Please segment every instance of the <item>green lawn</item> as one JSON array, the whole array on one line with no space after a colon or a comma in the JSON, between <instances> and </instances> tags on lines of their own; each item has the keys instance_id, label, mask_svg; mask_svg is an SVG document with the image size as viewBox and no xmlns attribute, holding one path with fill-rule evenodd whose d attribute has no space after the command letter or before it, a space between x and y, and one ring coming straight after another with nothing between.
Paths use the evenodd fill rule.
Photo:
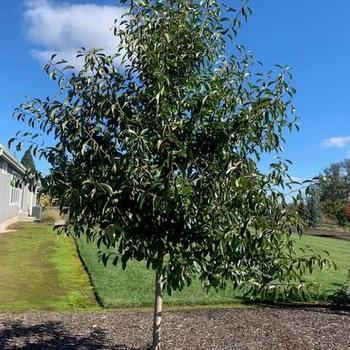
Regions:
<instances>
[{"instance_id":1,"label":"green lawn","mask_svg":"<svg viewBox=\"0 0 350 350\"><path fill-rule=\"evenodd\" d=\"M321 253L324 251L331 253L329 259L335 262L337 266L337 270L331 269L320 271L315 270L312 275L306 276L305 281L310 282L315 282L319 284L321 294L329 294L347 281L348 271L350 268L350 241L346 241L338 239L309 236L304 235L300 240L297 240L297 246L300 247L310 246L315 253Z\"/></svg>"},{"instance_id":2,"label":"green lawn","mask_svg":"<svg viewBox=\"0 0 350 350\"><path fill-rule=\"evenodd\" d=\"M83 309L94 310L98 309L88 277L79 259L74 242L71 238L56 235L48 225L28 223L24 223L17 226L17 231L0 234L0 311L25 310L79 310ZM77 240L80 253L89 272L97 294L104 307L138 307L151 306L153 303L154 273L146 269L143 263L131 262L125 272L119 266L115 267L111 265L105 267L97 261L97 248L92 244L86 243L85 239ZM350 267L350 242L333 239L305 236L296 244L300 247L310 246L317 252L328 251L338 266L338 270L317 271L310 276L306 276L307 281L318 282L321 286L320 290L323 295L329 293L337 288L346 281L348 268ZM165 296L165 302L168 306L197 305L242 304L242 293L229 288L225 291L206 294L199 281L195 281L191 287L185 289L181 292L174 292L171 297Z\"/></svg>"},{"instance_id":3,"label":"green lawn","mask_svg":"<svg viewBox=\"0 0 350 350\"><path fill-rule=\"evenodd\" d=\"M40 309L49 310L93 309L97 307L89 280L79 259L73 239L62 236L57 237L56 233L53 233L51 227L46 225L30 223L22 223L15 226L17 231L0 234L0 310L4 311Z\"/></svg>"},{"instance_id":4,"label":"green lawn","mask_svg":"<svg viewBox=\"0 0 350 350\"><path fill-rule=\"evenodd\" d=\"M124 272L120 265L115 266L108 264L106 268L102 263L98 263L96 255L96 248L92 243L88 243L82 238L77 241L81 256L89 272L97 294L101 302L104 307L140 307L153 305L154 281L154 277L153 272L146 269L145 264L135 261L129 262L127 268ZM212 292L208 294L204 291L200 282L196 280L189 288L185 288L180 292L173 292L172 297L165 295L165 303L168 305L177 306L186 305L188 306L197 305L232 304L237 303L241 303L240 297L241 295L230 288L224 291L218 293Z\"/></svg>"},{"instance_id":5,"label":"green lawn","mask_svg":"<svg viewBox=\"0 0 350 350\"><path fill-rule=\"evenodd\" d=\"M89 272L97 294L104 307L127 307L150 306L153 302L153 272L146 270L144 263L134 262L130 263L124 272L120 266L115 267L110 264L105 268L102 263L97 262L95 246L81 239L77 241L81 255ZM350 266L350 242L332 239L307 236L303 236L301 240L297 239L297 245L300 247L311 246L315 252L321 252L326 249L332 256L332 260L335 261L338 267L337 271L331 270L317 271L310 277L306 277L306 280L316 282L321 284L320 290L323 294L335 289L338 285L345 282L347 275L347 270ZM203 305L226 304L237 304L242 302L242 296L241 292L232 290L231 288L221 292L211 292L207 295L198 280L188 288L186 288L180 293L175 291L171 297L165 296L165 303L168 305Z\"/></svg>"}]
</instances>

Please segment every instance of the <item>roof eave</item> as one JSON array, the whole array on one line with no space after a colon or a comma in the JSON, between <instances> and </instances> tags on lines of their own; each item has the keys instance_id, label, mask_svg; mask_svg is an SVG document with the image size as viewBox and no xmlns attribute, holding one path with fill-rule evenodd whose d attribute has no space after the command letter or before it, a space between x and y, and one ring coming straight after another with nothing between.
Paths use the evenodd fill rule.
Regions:
<instances>
[{"instance_id":1,"label":"roof eave","mask_svg":"<svg viewBox=\"0 0 350 350\"><path fill-rule=\"evenodd\" d=\"M1 156L4 158L18 171L22 174L24 174L26 170L26 168L13 156L10 153L4 146L0 144L0 158Z\"/></svg>"}]
</instances>

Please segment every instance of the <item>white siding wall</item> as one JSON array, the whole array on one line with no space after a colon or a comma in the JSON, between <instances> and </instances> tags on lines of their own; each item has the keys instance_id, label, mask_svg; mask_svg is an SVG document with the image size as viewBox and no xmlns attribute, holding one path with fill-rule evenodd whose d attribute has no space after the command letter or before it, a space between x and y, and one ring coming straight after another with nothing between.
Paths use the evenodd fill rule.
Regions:
<instances>
[{"instance_id":1,"label":"white siding wall","mask_svg":"<svg viewBox=\"0 0 350 350\"><path fill-rule=\"evenodd\" d=\"M5 229L4 224L7 221L16 218L18 215L29 216L32 214L32 208L36 203L36 195L29 191L28 187L24 187L23 189L19 190L19 198L18 203L11 203L11 194L12 188L11 184L12 180L12 175L4 172L0 168L0 232Z\"/></svg>"},{"instance_id":2,"label":"white siding wall","mask_svg":"<svg viewBox=\"0 0 350 350\"><path fill-rule=\"evenodd\" d=\"M2 227L1 227L4 222L17 216L19 212L19 208L20 209L18 205L10 205L11 188L11 184L12 176L9 174L5 174L1 172L1 169L0 172L0 231Z\"/></svg>"}]
</instances>

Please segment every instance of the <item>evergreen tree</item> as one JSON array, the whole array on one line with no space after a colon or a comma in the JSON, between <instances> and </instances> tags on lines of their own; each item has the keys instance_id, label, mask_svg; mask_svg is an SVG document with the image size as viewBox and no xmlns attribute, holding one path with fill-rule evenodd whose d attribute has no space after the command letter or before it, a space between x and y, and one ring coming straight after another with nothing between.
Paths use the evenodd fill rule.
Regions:
<instances>
[{"instance_id":1,"label":"evergreen tree","mask_svg":"<svg viewBox=\"0 0 350 350\"><path fill-rule=\"evenodd\" d=\"M319 225L321 220L321 215L322 215L320 203L320 193L318 188L312 188L312 192L308 194L306 198L306 210L307 224L312 227L315 227Z\"/></svg>"},{"instance_id":2,"label":"evergreen tree","mask_svg":"<svg viewBox=\"0 0 350 350\"><path fill-rule=\"evenodd\" d=\"M27 170L29 170L34 173L35 171L36 173L36 169L33 157L31 152L29 148L24 154L23 159L22 157L21 163L25 166Z\"/></svg>"}]
</instances>

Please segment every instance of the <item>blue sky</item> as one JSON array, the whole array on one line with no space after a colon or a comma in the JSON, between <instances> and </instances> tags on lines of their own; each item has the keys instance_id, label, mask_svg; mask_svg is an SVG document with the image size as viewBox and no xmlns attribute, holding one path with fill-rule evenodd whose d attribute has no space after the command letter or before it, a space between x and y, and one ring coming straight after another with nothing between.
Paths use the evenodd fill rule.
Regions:
<instances>
[{"instance_id":1,"label":"blue sky","mask_svg":"<svg viewBox=\"0 0 350 350\"><path fill-rule=\"evenodd\" d=\"M287 134L287 141L283 156L293 161L291 175L303 179L315 176L330 163L345 159L350 153L350 1L340 0L292 0L251 0L253 15L240 33L240 41L248 48L252 50L257 58L263 62L266 70L274 64L287 64L293 68L294 84L298 92L295 101L298 113L301 119L299 133ZM81 1L71 0L64 2L56 0L1 0L0 5L0 42L1 46L0 65L1 74L0 99L0 143L6 144L8 139L24 126L12 119L13 109L24 101L27 96L44 97L55 93L55 87L47 78L43 71L43 63L51 52L58 52L68 58L73 57L75 51L82 45L104 47L108 50L112 50L115 43L108 29L112 24L112 19L120 14L116 1L102 0ZM40 169L45 170L45 163L39 163Z\"/></svg>"}]
</instances>

